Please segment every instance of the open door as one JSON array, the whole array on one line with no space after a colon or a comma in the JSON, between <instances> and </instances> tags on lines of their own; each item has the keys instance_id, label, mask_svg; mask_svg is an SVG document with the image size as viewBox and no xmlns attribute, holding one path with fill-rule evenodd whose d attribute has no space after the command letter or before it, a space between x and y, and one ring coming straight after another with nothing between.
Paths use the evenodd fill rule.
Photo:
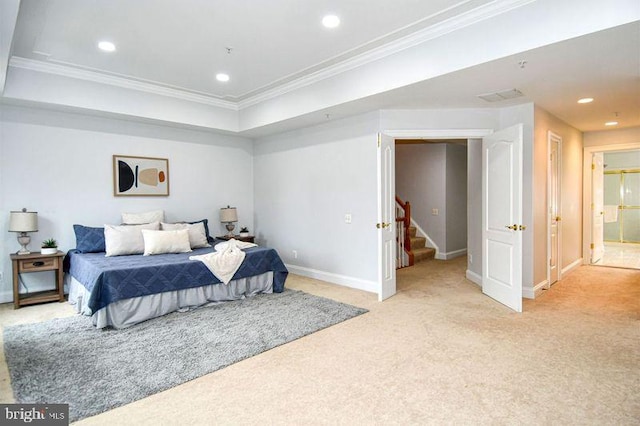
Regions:
<instances>
[{"instance_id":1,"label":"open door","mask_svg":"<svg viewBox=\"0 0 640 426\"><path fill-rule=\"evenodd\" d=\"M592 231L591 254L591 264L600 261L604 253L604 156L603 152L593 153L592 164Z\"/></svg>"},{"instance_id":2,"label":"open door","mask_svg":"<svg viewBox=\"0 0 640 426\"><path fill-rule=\"evenodd\" d=\"M378 178L378 211L376 228L378 233L378 263L379 267L378 282L379 286L378 290L379 302L396 294L395 233L396 229L395 224L395 152L394 139L388 135L378 134L377 162Z\"/></svg>"},{"instance_id":3,"label":"open door","mask_svg":"<svg viewBox=\"0 0 640 426\"><path fill-rule=\"evenodd\" d=\"M482 186L483 195L482 202L482 224L483 257L482 288L484 293L501 303L518 312L522 312L522 236L527 227L522 222L522 166L523 124L504 129L484 138L482 144L483 177Z\"/></svg>"}]
</instances>

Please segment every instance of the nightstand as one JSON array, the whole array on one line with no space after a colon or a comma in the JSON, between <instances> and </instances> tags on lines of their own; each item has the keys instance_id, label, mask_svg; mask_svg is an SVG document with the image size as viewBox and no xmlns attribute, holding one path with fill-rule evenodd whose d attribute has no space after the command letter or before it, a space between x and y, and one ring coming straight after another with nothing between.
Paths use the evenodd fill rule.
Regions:
<instances>
[{"instance_id":1,"label":"nightstand","mask_svg":"<svg viewBox=\"0 0 640 426\"><path fill-rule=\"evenodd\" d=\"M59 250L56 254L44 255L39 252L35 252L25 255L10 254L13 271L13 285L14 309L18 309L22 306L46 302L55 301L63 302L65 299L64 295L63 272L63 259L64 253ZM55 271L55 290L42 291L24 294L19 294L19 278L21 273L41 272L44 271Z\"/></svg>"},{"instance_id":2,"label":"nightstand","mask_svg":"<svg viewBox=\"0 0 640 426\"><path fill-rule=\"evenodd\" d=\"M242 237L238 235L234 235L233 237L222 236L218 236L215 238L222 240L229 240L233 238L239 241L247 242L251 243L255 243L255 236L251 235L246 237Z\"/></svg>"}]
</instances>

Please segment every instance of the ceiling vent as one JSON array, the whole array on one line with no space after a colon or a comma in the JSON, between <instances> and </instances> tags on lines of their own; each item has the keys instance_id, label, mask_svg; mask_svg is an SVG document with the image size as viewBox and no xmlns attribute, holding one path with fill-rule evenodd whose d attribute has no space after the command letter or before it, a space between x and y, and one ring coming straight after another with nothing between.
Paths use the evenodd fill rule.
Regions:
<instances>
[{"instance_id":1,"label":"ceiling vent","mask_svg":"<svg viewBox=\"0 0 640 426\"><path fill-rule=\"evenodd\" d=\"M523 96L523 93L516 89L510 89L506 90L478 95L478 97L488 102L496 102L504 100L517 98Z\"/></svg>"}]
</instances>

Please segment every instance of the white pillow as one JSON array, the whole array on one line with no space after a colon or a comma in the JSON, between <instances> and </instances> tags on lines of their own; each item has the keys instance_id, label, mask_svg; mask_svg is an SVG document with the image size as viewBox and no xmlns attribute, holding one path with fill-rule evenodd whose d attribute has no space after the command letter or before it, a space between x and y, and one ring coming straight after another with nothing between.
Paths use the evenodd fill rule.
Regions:
<instances>
[{"instance_id":1,"label":"white pillow","mask_svg":"<svg viewBox=\"0 0 640 426\"><path fill-rule=\"evenodd\" d=\"M189 233L187 229L180 230L163 231L149 230L141 230L144 241L144 256L168 253L183 253L192 251L189 242Z\"/></svg>"},{"instance_id":2,"label":"white pillow","mask_svg":"<svg viewBox=\"0 0 640 426\"><path fill-rule=\"evenodd\" d=\"M160 225L159 221L142 225L119 226L111 225L104 225L106 257L113 256L135 254L140 254L144 252L144 242L141 230L158 230Z\"/></svg>"},{"instance_id":3,"label":"white pillow","mask_svg":"<svg viewBox=\"0 0 640 426\"><path fill-rule=\"evenodd\" d=\"M164 221L164 210L157 210L153 211L139 213L122 213L122 223L130 225L145 224L155 222L160 222Z\"/></svg>"},{"instance_id":4,"label":"white pillow","mask_svg":"<svg viewBox=\"0 0 640 426\"><path fill-rule=\"evenodd\" d=\"M207 240L205 228L204 227L204 223L198 222L193 224L183 223L176 223L172 224L161 222L161 230L173 230L188 229L190 245L192 249L206 247L211 247Z\"/></svg>"}]
</instances>

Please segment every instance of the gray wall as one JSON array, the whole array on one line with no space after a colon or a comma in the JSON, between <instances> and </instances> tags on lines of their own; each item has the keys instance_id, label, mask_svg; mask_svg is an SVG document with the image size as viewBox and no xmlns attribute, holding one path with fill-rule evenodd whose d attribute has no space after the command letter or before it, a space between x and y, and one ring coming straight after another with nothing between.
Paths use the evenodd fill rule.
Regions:
<instances>
[{"instance_id":1,"label":"gray wall","mask_svg":"<svg viewBox=\"0 0 640 426\"><path fill-rule=\"evenodd\" d=\"M463 251L467 249L467 150L466 146L457 144L446 144L446 252L453 255L464 254Z\"/></svg>"},{"instance_id":2,"label":"gray wall","mask_svg":"<svg viewBox=\"0 0 640 426\"><path fill-rule=\"evenodd\" d=\"M471 277L477 283L481 283L482 271L482 139L469 139L467 146L467 213L467 225L468 233L467 237L468 271L476 275Z\"/></svg>"},{"instance_id":3,"label":"gray wall","mask_svg":"<svg viewBox=\"0 0 640 426\"><path fill-rule=\"evenodd\" d=\"M238 207L239 226L247 226L253 230L253 145L250 139L128 121L32 108L5 106L0 106L0 234L0 271L4 279L0 283L0 301L12 300L11 266L8 254L19 249L15 234L7 232L9 212L24 207L38 212L39 231L31 234L30 248L37 250L44 239L55 238L64 252L75 247L75 237L72 225L102 226L121 222L121 212L139 212L158 209L164 209L168 221L209 219L211 232L218 235L225 230L219 221L219 208L229 204ZM113 197L112 158L113 154L169 158L169 197ZM32 292L51 287L51 273L26 274L23 278Z\"/></svg>"},{"instance_id":4,"label":"gray wall","mask_svg":"<svg viewBox=\"0 0 640 426\"><path fill-rule=\"evenodd\" d=\"M458 255L467 248L467 201L466 196L467 155L466 146L442 143L436 144L428 143L424 144L396 144L396 193L402 200L411 202L412 218L424 230L437 246L441 257L448 257ZM433 209L437 209L439 214L433 215Z\"/></svg>"}]
</instances>

